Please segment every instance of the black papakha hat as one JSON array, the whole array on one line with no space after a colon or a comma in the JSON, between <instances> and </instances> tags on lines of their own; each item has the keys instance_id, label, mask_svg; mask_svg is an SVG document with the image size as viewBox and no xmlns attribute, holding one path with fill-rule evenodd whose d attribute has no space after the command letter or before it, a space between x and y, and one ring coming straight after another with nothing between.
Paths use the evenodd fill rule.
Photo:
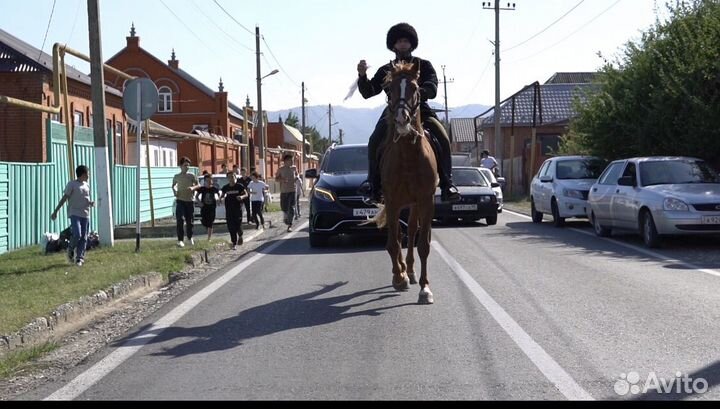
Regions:
<instances>
[{"instance_id":1,"label":"black papakha hat","mask_svg":"<svg viewBox=\"0 0 720 409\"><path fill-rule=\"evenodd\" d=\"M390 28L387 34L386 45L390 51L394 51L394 46L397 41L402 38L408 39L411 44L412 50L416 49L418 45L418 37L415 29L410 25L406 23L399 23Z\"/></svg>"}]
</instances>

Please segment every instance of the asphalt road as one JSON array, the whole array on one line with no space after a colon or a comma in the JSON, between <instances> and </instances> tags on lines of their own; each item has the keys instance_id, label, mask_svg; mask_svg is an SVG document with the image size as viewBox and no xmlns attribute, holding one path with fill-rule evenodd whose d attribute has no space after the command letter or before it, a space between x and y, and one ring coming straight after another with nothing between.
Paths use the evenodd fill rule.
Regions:
<instances>
[{"instance_id":1,"label":"asphalt road","mask_svg":"<svg viewBox=\"0 0 720 409\"><path fill-rule=\"evenodd\" d=\"M22 398L29 399L361 399L460 400L469 399L720 399L720 350L718 344L720 309L720 265L717 261L718 240L673 240L661 250L649 252L633 237L598 239L583 222L559 230L548 223L537 225L524 216L504 211L495 227L478 224L434 228L429 270L435 305L417 305L418 286L400 294L392 289L389 259L382 242L335 241L329 249L309 249L306 229L293 232L213 276L154 315L129 334L67 375L63 382L51 384Z\"/></svg>"}]
</instances>

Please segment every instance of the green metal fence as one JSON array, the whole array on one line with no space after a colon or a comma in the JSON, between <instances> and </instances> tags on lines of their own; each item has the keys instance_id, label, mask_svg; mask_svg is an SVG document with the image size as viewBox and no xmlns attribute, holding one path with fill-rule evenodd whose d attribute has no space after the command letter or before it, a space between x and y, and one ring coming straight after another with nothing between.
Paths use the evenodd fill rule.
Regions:
<instances>
[{"instance_id":1,"label":"green metal fence","mask_svg":"<svg viewBox=\"0 0 720 409\"><path fill-rule=\"evenodd\" d=\"M8 175L9 169L9 165L5 163L0 163L0 253L6 251L8 247L9 223L8 217L9 215L9 180Z\"/></svg>"},{"instance_id":2,"label":"green metal fence","mask_svg":"<svg viewBox=\"0 0 720 409\"><path fill-rule=\"evenodd\" d=\"M50 215L63 194L64 187L71 180L68 163L65 130L61 124L48 121L49 138L48 163L14 163L0 162L0 253L38 243L45 232L59 232L68 227L67 205L63 206L55 221L50 220ZM113 216L115 225L133 224L136 220L136 166L113 165L111 169L111 190L113 198ZM155 220L174 215L174 196L171 189L173 176L178 172L178 168L152 167L151 171L154 211ZM97 185L93 173L96 168L92 129L79 127L75 129L74 150L74 166L85 165L90 169L91 197L96 197ZM147 167L141 169L140 193L141 205L140 217L142 222L151 220L149 183ZM93 208L90 217L90 230L98 230L97 209ZM191 168L192 173L197 174L198 168ZM107 145L113 146L111 139Z\"/></svg>"}]
</instances>

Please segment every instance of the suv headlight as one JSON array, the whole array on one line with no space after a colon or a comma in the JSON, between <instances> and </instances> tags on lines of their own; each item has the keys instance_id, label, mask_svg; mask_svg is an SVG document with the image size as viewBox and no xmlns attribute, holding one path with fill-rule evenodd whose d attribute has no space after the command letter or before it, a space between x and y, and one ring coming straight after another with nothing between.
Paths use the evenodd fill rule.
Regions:
<instances>
[{"instance_id":1,"label":"suv headlight","mask_svg":"<svg viewBox=\"0 0 720 409\"><path fill-rule=\"evenodd\" d=\"M583 200L583 195L582 191L573 189L563 189L563 196L570 198L579 199Z\"/></svg>"},{"instance_id":2,"label":"suv headlight","mask_svg":"<svg viewBox=\"0 0 720 409\"><path fill-rule=\"evenodd\" d=\"M314 196L318 199L324 201L330 202L334 202L335 201L335 197L333 192L332 191L317 187L315 187L314 192Z\"/></svg>"},{"instance_id":3,"label":"suv headlight","mask_svg":"<svg viewBox=\"0 0 720 409\"><path fill-rule=\"evenodd\" d=\"M666 198L663 203L663 209L667 211L688 211L689 209L688 205L684 202L678 199L672 198Z\"/></svg>"}]
</instances>

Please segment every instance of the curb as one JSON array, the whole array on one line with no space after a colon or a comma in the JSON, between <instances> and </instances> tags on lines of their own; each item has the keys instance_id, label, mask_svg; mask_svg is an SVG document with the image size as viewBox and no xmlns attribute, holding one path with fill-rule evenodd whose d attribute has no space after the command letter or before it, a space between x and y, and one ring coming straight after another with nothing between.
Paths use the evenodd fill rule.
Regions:
<instances>
[{"instance_id":1,"label":"curb","mask_svg":"<svg viewBox=\"0 0 720 409\"><path fill-rule=\"evenodd\" d=\"M52 340L57 340L93 321L101 311L120 301L141 297L164 286L192 277L192 270L205 264L212 264L212 260L220 253L229 249L229 243L220 243L207 250L192 253L186 262L186 267L177 272L173 272L168 275L168 280L164 280L161 273L152 272L132 277L89 296L84 296L77 300L66 303L56 308L46 316L36 318L15 333L9 334L0 334L0 358L14 351L39 345ZM262 235L262 233L252 233L245 235L245 241L251 241ZM273 222L269 217L265 220Z\"/></svg>"}]
</instances>

